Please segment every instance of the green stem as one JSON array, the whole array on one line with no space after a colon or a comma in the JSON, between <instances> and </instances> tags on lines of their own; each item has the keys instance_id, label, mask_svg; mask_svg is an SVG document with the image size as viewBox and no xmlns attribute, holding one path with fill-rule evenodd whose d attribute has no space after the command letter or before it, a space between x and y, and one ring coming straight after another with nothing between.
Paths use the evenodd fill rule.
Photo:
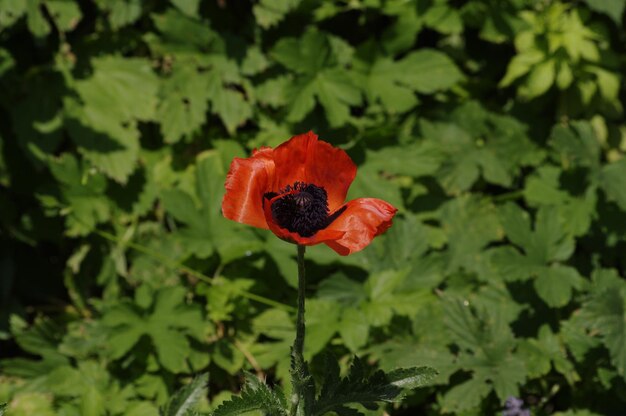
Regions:
<instances>
[{"instance_id":1,"label":"green stem","mask_svg":"<svg viewBox=\"0 0 626 416\"><path fill-rule=\"evenodd\" d=\"M292 405L290 413L291 416L302 414L302 401L304 381L301 370L304 366L304 359L303 354L305 335L305 292L306 286L304 257L306 246L302 245L298 245L297 257L298 269L298 296L297 309L296 336L292 350L292 358L293 360L291 373L293 390L292 399Z\"/></svg>"},{"instance_id":2,"label":"green stem","mask_svg":"<svg viewBox=\"0 0 626 416\"><path fill-rule=\"evenodd\" d=\"M516 200L521 198L525 195L523 190L516 190L518 191L514 191L498 195L493 197L491 201L498 202L503 202L512 200Z\"/></svg>"},{"instance_id":3,"label":"green stem","mask_svg":"<svg viewBox=\"0 0 626 416\"><path fill-rule=\"evenodd\" d=\"M305 295L306 283L305 274L304 255L306 246L298 245L298 256L297 260L298 264L298 297L297 310L296 337L294 344L294 354L299 357L303 357L303 353L305 333L305 320L304 316L305 312Z\"/></svg>"}]
</instances>

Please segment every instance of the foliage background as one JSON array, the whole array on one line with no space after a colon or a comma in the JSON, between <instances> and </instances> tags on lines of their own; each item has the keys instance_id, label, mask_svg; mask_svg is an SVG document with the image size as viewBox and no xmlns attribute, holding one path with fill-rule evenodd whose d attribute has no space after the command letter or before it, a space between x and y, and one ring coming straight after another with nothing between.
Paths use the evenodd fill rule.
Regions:
<instances>
[{"instance_id":1,"label":"foliage background","mask_svg":"<svg viewBox=\"0 0 626 416\"><path fill-rule=\"evenodd\" d=\"M262 145L274 145L311 128L325 140L345 148L360 167L349 195L385 198L401 210L393 228L360 254L342 258L322 246L307 251L309 284L307 356L315 365L323 348L330 348L343 364L355 353L382 368L430 364L441 372L433 384L386 411L395 415L434 414L482 415L499 413L507 396L522 397L534 415L618 415L626 406L626 133L623 117L623 77L626 67L623 1L365 0L328 1L290 0L230 1L222 0L0 0L0 402L8 402L9 415L155 415L173 392L200 371L211 371L210 392L200 407L207 411L238 390L244 368L289 388L287 355L294 331L295 248L264 232L226 221L219 215L224 178L231 159Z\"/></svg>"}]
</instances>

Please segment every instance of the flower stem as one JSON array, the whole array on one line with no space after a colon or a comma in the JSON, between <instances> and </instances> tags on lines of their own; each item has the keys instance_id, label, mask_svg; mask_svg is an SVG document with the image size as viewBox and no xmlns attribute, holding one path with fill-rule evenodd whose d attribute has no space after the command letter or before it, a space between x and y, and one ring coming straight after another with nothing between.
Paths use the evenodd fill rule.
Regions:
<instances>
[{"instance_id":1,"label":"flower stem","mask_svg":"<svg viewBox=\"0 0 626 416\"><path fill-rule=\"evenodd\" d=\"M302 245L298 245L298 255L297 259L298 265L298 294L297 313L296 334L296 338L294 342L294 353L296 356L303 357L303 353L305 333L305 320L304 316L305 312L305 293L306 287L305 270L304 257L306 246Z\"/></svg>"},{"instance_id":2,"label":"flower stem","mask_svg":"<svg viewBox=\"0 0 626 416\"><path fill-rule=\"evenodd\" d=\"M304 257L306 246L302 245L298 245L297 251L298 275L298 290L296 334L292 350L292 360L291 373L293 390L292 397L292 405L290 415L304 415L303 400L304 388L306 381L303 379L306 377L304 371L305 366L303 354L305 334L305 292L306 286Z\"/></svg>"}]
</instances>

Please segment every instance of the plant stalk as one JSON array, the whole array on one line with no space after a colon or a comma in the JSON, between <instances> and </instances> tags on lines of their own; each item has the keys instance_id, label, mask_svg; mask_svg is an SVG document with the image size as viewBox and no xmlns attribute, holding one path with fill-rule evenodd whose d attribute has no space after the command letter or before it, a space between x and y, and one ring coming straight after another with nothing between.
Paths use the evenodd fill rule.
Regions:
<instances>
[{"instance_id":1,"label":"plant stalk","mask_svg":"<svg viewBox=\"0 0 626 416\"><path fill-rule=\"evenodd\" d=\"M303 353L305 334L305 295L306 285L305 270L304 257L306 246L302 245L298 245L298 294L297 313L296 334L296 338L294 342L294 353L297 357L301 357L304 362Z\"/></svg>"},{"instance_id":2,"label":"plant stalk","mask_svg":"<svg viewBox=\"0 0 626 416\"><path fill-rule=\"evenodd\" d=\"M292 350L292 364L291 373L293 390L292 397L292 406L290 412L290 416L303 415L302 402L304 381L302 371L304 364L304 359L303 354L305 335L305 292L306 286L304 257L306 246L302 245L298 245L297 250L298 276L298 298L297 303L296 336Z\"/></svg>"}]
</instances>

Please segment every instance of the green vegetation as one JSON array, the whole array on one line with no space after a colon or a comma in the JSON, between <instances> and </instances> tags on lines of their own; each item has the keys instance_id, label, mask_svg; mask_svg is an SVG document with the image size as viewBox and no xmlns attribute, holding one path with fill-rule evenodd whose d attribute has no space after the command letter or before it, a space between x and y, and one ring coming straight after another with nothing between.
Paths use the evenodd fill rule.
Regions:
<instances>
[{"instance_id":1,"label":"green vegetation","mask_svg":"<svg viewBox=\"0 0 626 416\"><path fill-rule=\"evenodd\" d=\"M434 367L440 374L425 386L384 409L391 415L499 415L508 397L519 397L534 415L586 416L620 414L626 406L626 131L623 108L626 43L623 0L416 0L257 0L0 0L0 413L9 416L142 416L208 414L243 389L269 409L289 397L289 350L294 336L297 275L294 247L262 231L224 219L220 211L225 177L231 160L261 146L274 146L308 129L349 153L360 170L347 198L367 196L385 199L400 209L391 229L363 251L343 258L322 245L307 250L307 333L305 354L316 382L329 377L336 383L317 399L319 415L332 408L344 415L382 415L383 410L341 407L346 384L377 384L375 367L394 374L394 368ZM329 365L329 353L338 360L339 368ZM224 407L217 414L238 414Z\"/></svg>"}]
</instances>

